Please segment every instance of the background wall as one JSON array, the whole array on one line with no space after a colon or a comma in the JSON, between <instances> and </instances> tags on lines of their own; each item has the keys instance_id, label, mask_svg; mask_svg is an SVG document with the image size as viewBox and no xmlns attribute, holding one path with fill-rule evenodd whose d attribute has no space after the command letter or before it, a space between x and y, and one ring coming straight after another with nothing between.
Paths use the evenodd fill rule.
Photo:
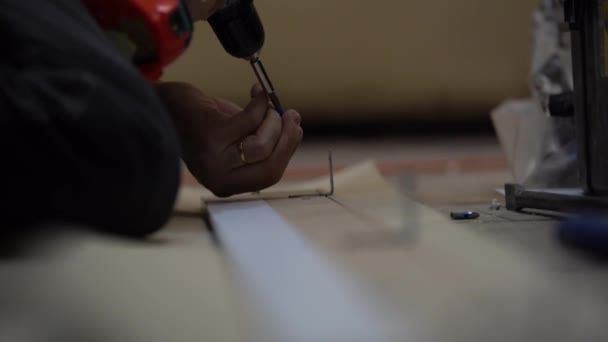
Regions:
<instances>
[{"instance_id":1,"label":"background wall","mask_svg":"<svg viewBox=\"0 0 608 342\"><path fill-rule=\"evenodd\" d=\"M310 120L412 117L463 119L486 114L488 110L505 98L525 95L531 43L531 14L537 2L530 0L386 0L382 1L362 0L255 0L267 32L267 41L263 54L266 66L285 105L298 109ZM224 52L206 23L197 26L195 38L189 52L166 72L165 80L183 80L194 83L208 93L245 103L248 97L248 91L255 78L247 63L232 58Z\"/></svg>"}]
</instances>

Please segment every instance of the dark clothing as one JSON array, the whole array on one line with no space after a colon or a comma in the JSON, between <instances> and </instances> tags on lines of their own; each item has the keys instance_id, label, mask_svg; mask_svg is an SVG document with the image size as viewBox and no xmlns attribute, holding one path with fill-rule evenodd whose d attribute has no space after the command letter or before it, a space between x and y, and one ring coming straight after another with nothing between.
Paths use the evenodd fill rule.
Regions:
<instances>
[{"instance_id":1,"label":"dark clothing","mask_svg":"<svg viewBox=\"0 0 608 342\"><path fill-rule=\"evenodd\" d=\"M0 182L2 201L0 222L4 225L3 230L18 230L48 222L76 224L136 236L144 235L159 229L169 217L179 184L179 161L178 140L172 123L151 85L146 82L135 67L114 48L80 2L76 0L4 0L0 12L0 31L2 35L0 62Z\"/></svg>"}]
</instances>

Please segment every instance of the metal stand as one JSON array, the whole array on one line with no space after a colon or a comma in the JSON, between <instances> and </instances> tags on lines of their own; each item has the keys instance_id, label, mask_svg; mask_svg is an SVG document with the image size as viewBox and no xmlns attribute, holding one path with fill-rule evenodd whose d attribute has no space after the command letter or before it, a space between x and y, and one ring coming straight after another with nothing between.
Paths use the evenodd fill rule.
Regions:
<instances>
[{"instance_id":1,"label":"metal stand","mask_svg":"<svg viewBox=\"0 0 608 342\"><path fill-rule=\"evenodd\" d=\"M507 209L513 211L521 211L525 209L537 209L557 212L572 213L577 213L589 211L598 212L608 212L608 197L589 196L584 194L582 189L564 189L542 190L527 190L520 185L514 184L507 184L505 187L506 205Z\"/></svg>"},{"instance_id":2,"label":"metal stand","mask_svg":"<svg viewBox=\"0 0 608 342\"><path fill-rule=\"evenodd\" d=\"M580 189L573 189L566 191L559 189L529 190L519 185L509 184L505 185L507 206L508 210L536 209L575 213L592 211L602 213L608 213L608 139L608 57L608 0L564 0L565 20L571 30L574 89L573 96L556 97L555 100L571 102L565 105L561 102L557 108L573 108L577 132L578 154L578 162L580 178ZM563 115L563 113L553 113L553 115Z\"/></svg>"}]
</instances>

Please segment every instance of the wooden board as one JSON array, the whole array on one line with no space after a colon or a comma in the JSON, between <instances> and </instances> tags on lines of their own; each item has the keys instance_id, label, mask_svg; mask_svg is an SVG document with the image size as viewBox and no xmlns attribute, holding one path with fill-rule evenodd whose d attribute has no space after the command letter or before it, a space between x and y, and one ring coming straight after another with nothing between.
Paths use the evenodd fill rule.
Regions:
<instances>
[{"instance_id":1,"label":"wooden board","mask_svg":"<svg viewBox=\"0 0 608 342\"><path fill-rule=\"evenodd\" d=\"M488 239L448 220L446 216L403 197L385 181L372 163L366 163L345 171L336 177L336 194L333 198L275 199L267 201L282 218L295 227L325 255L362 288L373 294L377 306L394 313L393 319L405 328L399 340L426 341L502 341L555 339L556 333L566 341L575 341L581 336L600 338L606 331L601 317L607 317L608 306L605 300L591 300L596 294L581 290L581 283L564 281L573 279L540 266L538 261L493 239ZM304 185L314 187L319 184L312 183Z\"/></svg>"},{"instance_id":2,"label":"wooden board","mask_svg":"<svg viewBox=\"0 0 608 342\"><path fill-rule=\"evenodd\" d=\"M468 229L464 224L454 224L443 214L413 202L402 196L382 178L373 163L365 163L346 170L336 177L336 194L333 198L287 199L268 199L266 203L367 296L373 306L391 314L386 320L390 328L396 323L402 330L396 341L601 341L608 333L605 321L608 316L607 273L602 265L583 261L557 249L549 238L550 226L546 221L517 224L518 229L538 233L534 244L523 234L508 234L514 227L503 222L478 222L479 229ZM175 218L161 234L146 242L132 242L91 235L76 235L62 241L47 242L56 246L55 252L16 262L4 262L0 268L0 318L0 340L21 342L43 340L53 336L60 340L114 341L224 341L268 342L262 336L273 335L272 327L259 321L259 307L253 306L228 257L204 228L203 220L193 216ZM491 229L500 224L492 238L478 232ZM306 189L327 183L321 181L299 185ZM549 263L541 258L542 253L553 254ZM316 279L302 279L303 285Z\"/></svg>"}]
</instances>

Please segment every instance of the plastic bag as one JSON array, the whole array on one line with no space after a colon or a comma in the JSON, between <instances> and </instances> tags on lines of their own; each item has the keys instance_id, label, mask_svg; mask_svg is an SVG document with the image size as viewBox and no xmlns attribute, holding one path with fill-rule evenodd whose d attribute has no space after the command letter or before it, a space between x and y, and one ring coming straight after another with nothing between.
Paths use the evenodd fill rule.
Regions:
<instances>
[{"instance_id":1,"label":"plastic bag","mask_svg":"<svg viewBox=\"0 0 608 342\"><path fill-rule=\"evenodd\" d=\"M543 0L534 14L534 46L530 76L532 98L524 100L514 100L505 102L492 112L492 118L501 143L507 155L516 182L528 188L578 187L578 168L576 158L577 148L575 138L574 118L549 117L548 112L548 100L550 96L573 90L572 61L570 46L570 35L564 23L562 0Z\"/></svg>"}]
</instances>

